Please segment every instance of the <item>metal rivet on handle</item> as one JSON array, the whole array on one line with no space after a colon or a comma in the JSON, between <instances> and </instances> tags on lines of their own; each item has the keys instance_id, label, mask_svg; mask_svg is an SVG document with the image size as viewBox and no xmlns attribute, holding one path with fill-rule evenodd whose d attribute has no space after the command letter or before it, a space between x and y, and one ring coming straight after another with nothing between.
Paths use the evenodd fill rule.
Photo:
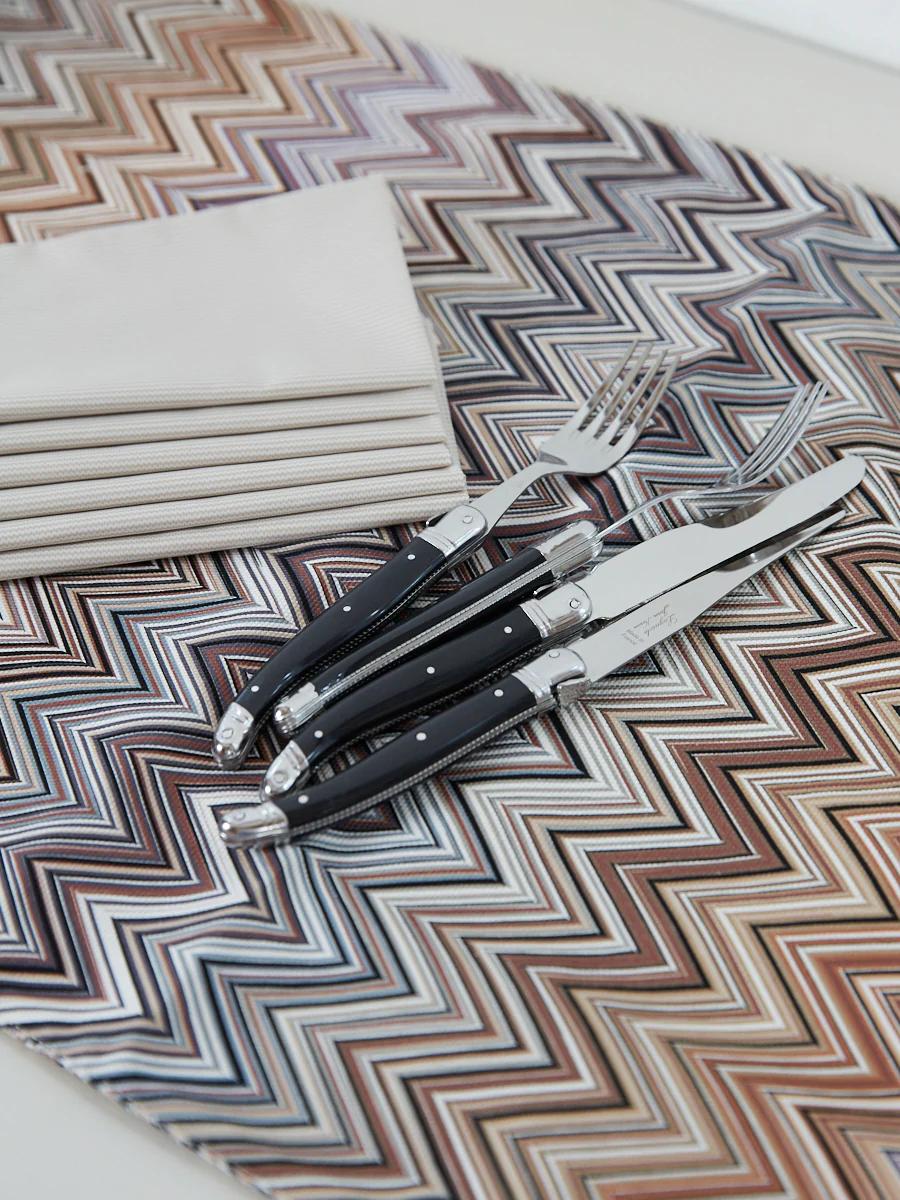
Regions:
<instances>
[{"instance_id":1,"label":"metal rivet on handle","mask_svg":"<svg viewBox=\"0 0 900 1200\"><path fill-rule=\"evenodd\" d=\"M573 598L569 603L570 608L575 609L579 607L579 599Z\"/></svg>"},{"instance_id":2,"label":"metal rivet on handle","mask_svg":"<svg viewBox=\"0 0 900 1200\"><path fill-rule=\"evenodd\" d=\"M299 797L299 804L305 804L308 802L309 798L307 794L304 794Z\"/></svg>"},{"instance_id":3,"label":"metal rivet on handle","mask_svg":"<svg viewBox=\"0 0 900 1200\"><path fill-rule=\"evenodd\" d=\"M430 674L428 675L433 675L435 672L435 668L432 666L428 666L426 669L426 673Z\"/></svg>"},{"instance_id":4,"label":"metal rivet on handle","mask_svg":"<svg viewBox=\"0 0 900 1200\"><path fill-rule=\"evenodd\" d=\"M505 626L504 629L504 633L509 634L513 633L512 632L512 627L510 626Z\"/></svg>"},{"instance_id":5,"label":"metal rivet on handle","mask_svg":"<svg viewBox=\"0 0 900 1200\"><path fill-rule=\"evenodd\" d=\"M351 605L347 604L343 606L343 612L347 612L351 611Z\"/></svg>"},{"instance_id":6,"label":"metal rivet on handle","mask_svg":"<svg viewBox=\"0 0 900 1200\"><path fill-rule=\"evenodd\" d=\"M318 739L322 738L324 735L322 730L316 730L314 733L314 737Z\"/></svg>"},{"instance_id":7,"label":"metal rivet on handle","mask_svg":"<svg viewBox=\"0 0 900 1200\"><path fill-rule=\"evenodd\" d=\"M494 693L495 697L501 697L505 694L504 693L502 689L495 689Z\"/></svg>"},{"instance_id":8,"label":"metal rivet on handle","mask_svg":"<svg viewBox=\"0 0 900 1200\"><path fill-rule=\"evenodd\" d=\"M251 685L251 689L250 687L251 692L256 693L259 691L259 685Z\"/></svg>"},{"instance_id":9,"label":"metal rivet on handle","mask_svg":"<svg viewBox=\"0 0 900 1200\"><path fill-rule=\"evenodd\" d=\"M416 740L421 741L425 741L427 738L427 734L423 732L416 733Z\"/></svg>"}]
</instances>

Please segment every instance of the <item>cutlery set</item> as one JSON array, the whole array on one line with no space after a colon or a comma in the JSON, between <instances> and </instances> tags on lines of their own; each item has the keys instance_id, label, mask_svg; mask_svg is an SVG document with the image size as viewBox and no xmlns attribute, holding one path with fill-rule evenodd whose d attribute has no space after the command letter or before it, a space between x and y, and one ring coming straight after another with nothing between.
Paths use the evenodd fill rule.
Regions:
<instances>
[{"instance_id":1,"label":"cutlery set","mask_svg":"<svg viewBox=\"0 0 900 1200\"><path fill-rule=\"evenodd\" d=\"M220 834L230 847L268 845L327 826L410 786L531 715L577 699L612 672L689 624L739 584L840 520L838 501L863 478L865 463L851 456L744 506L673 528L598 562L608 535L661 504L734 495L759 487L791 453L826 391L823 384L801 386L757 447L744 461L704 484L655 495L606 528L578 520L400 622L391 619L438 576L474 551L525 489L546 474L597 475L609 470L632 448L666 392L679 363L664 351L636 345L626 351L598 390L540 450L537 460L475 501L456 507L402 547L392 559L310 623L265 663L225 711L214 734L213 755L223 768L241 764L268 715L287 742L265 774L259 803L228 809L220 819ZM319 766L358 738L439 709L355 765L318 782L308 781Z\"/></svg>"},{"instance_id":2,"label":"cutlery set","mask_svg":"<svg viewBox=\"0 0 900 1200\"><path fill-rule=\"evenodd\" d=\"M474 551L521 493L545 475L558 473L593 476L607 471L627 453L652 415L675 371L675 362L656 380L665 355L659 352L648 370L640 376L650 354L649 348L630 347L596 394L554 435L542 445L538 459L473 502L457 506L410 541L391 560L355 587L350 595L321 614L268 661L229 706L215 732L214 757L221 766L233 767L242 762L274 700L319 665L373 633L441 574ZM512 575L526 572L529 560L518 562Z\"/></svg>"}]
</instances>

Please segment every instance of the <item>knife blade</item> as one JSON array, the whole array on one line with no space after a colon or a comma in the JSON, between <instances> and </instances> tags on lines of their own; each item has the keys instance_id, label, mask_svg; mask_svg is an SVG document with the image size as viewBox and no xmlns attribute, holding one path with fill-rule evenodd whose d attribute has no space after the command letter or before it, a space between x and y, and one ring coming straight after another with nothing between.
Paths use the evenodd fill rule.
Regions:
<instances>
[{"instance_id":1,"label":"knife blade","mask_svg":"<svg viewBox=\"0 0 900 1200\"><path fill-rule=\"evenodd\" d=\"M766 539L814 514L858 482L865 467L851 456L761 500L699 522L667 531L603 563L591 595L592 619L609 619L652 597L654 586L659 593L703 570ZM513 596L500 575L527 554L536 555L537 546L527 550L406 621L356 647L295 690L284 695L275 708L274 723L281 736L291 739L324 709L376 675L484 617L508 595L510 605L529 593ZM561 538L568 549L567 572L599 556L603 533L589 522L578 522L565 532L548 539L544 556L560 577L557 543ZM549 577L534 574L536 591ZM517 576L524 584L528 577L519 572ZM323 744L313 757L322 758ZM581 553L574 557L569 542ZM693 565L689 574L684 574L685 565ZM784 515L796 507L791 520Z\"/></svg>"},{"instance_id":2,"label":"knife blade","mask_svg":"<svg viewBox=\"0 0 900 1200\"><path fill-rule=\"evenodd\" d=\"M410 787L514 725L559 703L570 703L610 673L681 630L744 581L841 519L845 513L840 509L820 516L742 557L700 575L567 646L545 651L512 673L397 738L356 765L323 782L311 786L290 802L266 803L226 812L220 821L220 834L229 847L270 845L323 828Z\"/></svg>"},{"instance_id":3,"label":"knife blade","mask_svg":"<svg viewBox=\"0 0 900 1200\"><path fill-rule=\"evenodd\" d=\"M765 542L815 516L857 486L865 474L865 462L858 457L850 455L760 499L705 520L672 529L602 563L582 584L590 593L593 619L612 619L697 574ZM690 573L685 575L685 564L689 565Z\"/></svg>"},{"instance_id":4,"label":"knife blade","mask_svg":"<svg viewBox=\"0 0 900 1200\"><path fill-rule=\"evenodd\" d=\"M261 799L279 801L297 794L314 768L341 747L404 715L429 709L439 700L473 687L507 664L547 643L570 637L580 628L599 619L609 620L710 568L744 552L820 512L858 483L865 466L857 459L846 459L758 501L729 511L711 519L667 531L594 567L586 577L538 595L404 661L395 641L387 660L397 664L353 690L336 689L341 698L327 708L309 708L314 718L303 725L272 762L262 782Z\"/></svg>"}]
</instances>

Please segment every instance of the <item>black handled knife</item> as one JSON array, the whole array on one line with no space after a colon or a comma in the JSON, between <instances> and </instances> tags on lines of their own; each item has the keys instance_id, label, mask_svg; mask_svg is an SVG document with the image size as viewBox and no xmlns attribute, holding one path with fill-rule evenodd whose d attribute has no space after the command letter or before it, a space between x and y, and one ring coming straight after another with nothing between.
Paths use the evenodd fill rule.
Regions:
<instances>
[{"instance_id":1,"label":"black handled knife","mask_svg":"<svg viewBox=\"0 0 900 1200\"><path fill-rule=\"evenodd\" d=\"M281 698L273 711L273 721L279 733L287 739L327 706L381 672L394 668L401 660L454 636L497 611L515 604L592 561L603 547L603 533L592 521L576 521L538 543L519 550L515 555L425 608L365 642L324 669L297 690Z\"/></svg>"},{"instance_id":2,"label":"black handled knife","mask_svg":"<svg viewBox=\"0 0 900 1200\"><path fill-rule=\"evenodd\" d=\"M402 657L465 626L493 610L512 603L591 560L602 546L602 535L592 522L580 520L520 552L422 611L372 637L363 638L358 631L381 628L392 613L456 561L453 555L439 552L427 539L435 535L427 529L390 561L354 588L347 598L328 609L270 658L224 712L214 736L213 755L220 767L236 767L243 761L258 725L278 697L316 666L342 656L297 690L288 692L275 707L275 724L285 737L321 708L323 704Z\"/></svg>"},{"instance_id":3,"label":"black handled knife","mask_svg":"<svg viewBox=\"0 0 900 1200\"><path fill-rule=\"evenodd\" d=\"M391 743L388 747L328 781L292 792L289 796L226 813L221 824L223 838L231 845L265 844L331 823L423 778L471 747L530 714L538 694L544 704L554 703L561 685L569 699L577 688L596 680L690 622L699 612L767 564L840 519L839 512L808 521L786 536L782 533L749 555L701 575L653 600L571 647L549 650L511 675ZM829 474L833 494L824 503L829 504L857 484L865 471L860 459L846 460L809 478L816 479ZM603 657L593 655L594 647L619 648L619 658L613 655L609 666L602 670ZM643 551L652 541L634 549Z\"/></svg>"},{"instance_id":4,"label":"black handled knife","mask_svg":"<svg viewBox=\"0 0 900 1200\"><path fill-rule=\"evenodd\" d=\"M566 639L591 621L614 619L638 604L742 553L821 512L859 481L862 465L858 459L845 459L773 494L710 519L667 531L594 567L585 578L533 597L468 631L418 653L401 664L399 649L381 660L383 673L353 690L341 683L355 683L353 673L313 696L317 706L309 705L308 718L273 762L263 781L262 799L280 800L296 795L317 765L347 743L480 683L541 644ZM338 700L322 710L324 703L337 694ZM368 658L369 666L376 669L379 661ZM392 660L398 664L383 671ZM391 633L396 638L404 626Z\"/></svg>"},{"instance_id":5,"label":"black handled knife","mask_svg":"<svg viewBox=\"0 0 900 1200\"><path fill-rule=\"evenodd\" d=\"M220 765L233 768L243 760L254 738L257 727L280 694L293 687L319 667L368 638L430 582L476 548L526 488L549 474L600 475L619 461L635 443L671 381L678 359L668 361L665 347L652 353L649 345L633 343L588 402L580 407L558 431L542 443L534 461L471 502L459 505L424 530L378 570L357 585L345 599L328 608L271 657L229 705L218 724L213 741L213 756Z\"/></svg>"},{"instance_id":6,"label":"black handled knife","mask_svg":"<svg viewBox=\"0 0 900 1200\"><path fill-rule=\"evenodd\" d=\"M823 517L761 549L688 582L570 645L548 650L510 674L404 734L349 769L303 790L294 798L226 812L220 822L220 833L228 846L273 844L329 826L416 784L516 724L555 705L573 702L608 674L685 627L735 587L811 537L827 529L844 514L837 512Z\"/></svg>"}]
</instances>

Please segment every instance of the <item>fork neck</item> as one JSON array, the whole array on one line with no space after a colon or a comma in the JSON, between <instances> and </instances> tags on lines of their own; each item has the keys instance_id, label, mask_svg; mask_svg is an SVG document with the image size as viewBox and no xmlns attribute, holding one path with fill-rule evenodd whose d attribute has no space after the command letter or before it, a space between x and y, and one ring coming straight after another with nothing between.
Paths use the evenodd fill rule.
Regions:
<instances>
[{"instance_id":1,"label":"fork neck","mask_svg":"<svg viewBox=\"0 0 900 1200\"><path fill-rule=\"evenodd\" d=\"M558 473L565 470L562 464L544 461L534 461L523 468L470 503L482 513L488 522L488 529L493 528L521 494L535 482L546 475Z\"/></svg>"}]
</instances>

